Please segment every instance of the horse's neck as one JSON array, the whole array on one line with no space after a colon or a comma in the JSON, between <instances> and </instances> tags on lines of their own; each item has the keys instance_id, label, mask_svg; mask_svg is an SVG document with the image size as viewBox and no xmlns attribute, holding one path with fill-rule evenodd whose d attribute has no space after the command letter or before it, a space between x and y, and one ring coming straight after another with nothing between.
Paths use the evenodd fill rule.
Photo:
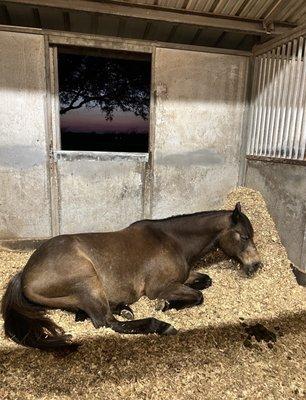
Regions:
<instances>
[{"instance_id":1,"label":"horse's neck","mask_svg":"<svg viewBox=\"0 0 306 400\"><path fill-rule=\"evenodd\" d=\"M191 215L175 217L164 221L163 227L164 231L173 237L179 245L188 262L210 250L214 245L220 233L229 226L230 222L230 217L229 219L230 212L216 212L214 213L202 213Z\"/></svg>"}]
</instances>

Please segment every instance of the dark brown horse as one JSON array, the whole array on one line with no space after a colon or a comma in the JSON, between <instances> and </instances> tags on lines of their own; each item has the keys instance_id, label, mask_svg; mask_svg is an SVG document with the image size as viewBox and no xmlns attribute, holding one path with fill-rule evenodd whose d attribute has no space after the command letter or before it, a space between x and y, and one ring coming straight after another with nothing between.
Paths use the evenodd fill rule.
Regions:
<instances>
[{"instance_id":1,"label":"dark brown horse","mask_svg":"<svg viewBox=\"0 0 306 400\"><path fill-rule=\"evenodd\" d=\"M118 321L113 314L120 314L131 320L134 316L128 305L133 304L142 296L146 296L150 299L160 299L164 301L163 311L172 308L179 309L201 304L204 298L201 291L212 284L209 276L190 270L195 260L217 245L227 254L240 260L247 275L251 275L260 267L260 259L253 241L253 231L250 221L241 211L239 202L233 211L212 211L172 217L160 220L144 220L137 222L122 230L111 233L93 233L61 235L48 240L33 253L22 272L18 273L9 283L2 302L2 312L6 335L19 344L49 350L63 348L72 345L69 335L65 335L62 329L45 316L46 309L61 309L75 312L77 321L89 317L96 328L107 326L120 333L137 334L157 333L162 334L172 334L177 331L170 324L151 318L137 320Z\"/></svg>"}]
</instances>

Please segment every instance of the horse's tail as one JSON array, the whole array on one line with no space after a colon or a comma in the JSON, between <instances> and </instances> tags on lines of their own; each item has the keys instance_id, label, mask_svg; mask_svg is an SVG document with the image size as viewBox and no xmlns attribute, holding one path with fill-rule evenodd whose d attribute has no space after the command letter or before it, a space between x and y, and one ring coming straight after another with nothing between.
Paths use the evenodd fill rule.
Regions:
<instances>
[{"instance_id":1,"label":"horse's tail","mask_svg":"<svg viewBox=\"0 0 306 400\"><path fill-rule=\"evenodd\" d=\"M64 331L51 320L45 316L45 308L39 305L34 304L27 300L22 292L21 279L22 273L18 273L11 280L8 285L2 300L1 311L4 322L5 335L17 343L28 347L32 347L44 350L53 350L62 349L74 346L70 341L70 335L65 335Z\"/></svg>"}]
</instances>

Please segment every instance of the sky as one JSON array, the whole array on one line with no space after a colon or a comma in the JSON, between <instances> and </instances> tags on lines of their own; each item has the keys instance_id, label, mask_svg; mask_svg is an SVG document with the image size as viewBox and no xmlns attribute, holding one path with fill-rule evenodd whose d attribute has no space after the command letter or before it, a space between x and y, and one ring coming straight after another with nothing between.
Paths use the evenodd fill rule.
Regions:
<instances>
[{"instance_id":1,"label":"sky","mask_svg":"<svg viewBox=\"0 0 306 400\"><path fill-rule=\"evenodd\" d=\"M60 116L61 129L66 131L79 132L95 132L99 133L108 132L122 133L127 132L136 132L143 133L148 132L149 128L149 120L144 120L140 117L136 117L134 113L130 112L115 111L113 121L105 121L105 114L97 107L92 109L88 109L85 107L75 110L70 110L65 114Z\"/></svg>"}]
</instances>

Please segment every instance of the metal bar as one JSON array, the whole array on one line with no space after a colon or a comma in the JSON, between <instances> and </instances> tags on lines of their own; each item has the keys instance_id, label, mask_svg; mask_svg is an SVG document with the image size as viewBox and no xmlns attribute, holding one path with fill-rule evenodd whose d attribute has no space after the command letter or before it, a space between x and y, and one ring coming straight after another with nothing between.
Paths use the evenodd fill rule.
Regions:
<instances>
[{"instance_id":1,"label":"metal bar","mask_svg":"<svg viewBox=\"0 0 306 400\"><path fill-rule=\"evenodd\" d=\"M302 61L303 41L303 37L300 37L298 47L298 52L297 59L293 62L295 62L295 69L294 76L295 82L293 90L293 100L291 116L290 122L289 143L289 158L297 158L297 153L294 148L295 138L296 134L297 116L299 101L303 84L301 80L302 66Z\"/></svg>"},{"instance_id":2,"label":"metal bar","mask_svg":"<svg viewBox=\"0 0 306 400\"><path fill-rule=\"evenodd\" d=\"M280 101L282 93L283 75L281 70L283 63L283 57L287 48L284 44L283 47L279 46L276 52L276 62L277 64L276 69L276 73L274 85L274 92L273 105L271 127L270 133L269 156L275 155L277 138L278 136L278 132L277 130L279 125L280 107Z\"/></svg>"},{"instance_id":3,"label":"metal bar","mask_svg":"<svg viewBox=\"0 0 306 400\"><path fill-rule=\"evenodd\" d=\"M272 130L274 115L273 111L274 107L275 92L276 70L276 65L278 60L276 51L275 48L272 52L272 72L271 79L269 82L268 96L267 117L265 128L264 137L264 152L266 156L270 155L271 147ZM269 139L269 144L268 142Z\"/></svg>"},{"instance_id":4,"label":"metal bar","mask_svg":"<svg viewBox=\"0 0 306 400\"><path fill-rule=\"evenodd\" d=\"M258 154L263 156L264 150L263 148L264 144L265 128L266 124L267 112L268 105L267 98L268 100L269 83L271 68L272 53L270 51L267 55L267 70L264 82L263 101L263 112L261 121L260 126L260 136Z\"/></svg>"},{"instance_id":5,"label":"metal bar","mask_svg":"<svg viewBox=\"0 0 306 400\"><path fill-rule=\"evenodd\" d=\"M254 58L250 58L246 70L245 78L246 84L244 93L245 105L243 113L243 119L240 130L241 132L240 136L241 140L240 142L239 161L238 181L238 185L245 185L246 169L247 165L246 158L247 151L249 139L249 134L250 130L248 127L249 121L253 119L251 118L253 102L252 104L252 98L254 90L254 86L252 84L254 80L255 68L255 62Z\"/></svg>"},{"instance_id":6,"label":"metal bar","mask_svg":"<svg viewBox=\"0 0 306 400\"><path fill-rule=\"evenodd\" d=\"M300 94L299 105L299 109L297 125L297 132L300 132L299 139L296 137L295 147L297 150L298 156L296 157L302 160L305 158L306 144L306 38L304 38L303 66L302 79L301 77L302 86Z\"/></svg>"},{"instance_id":7,"label":"metal bar","mask_svg":"<svg viewBox=\"0 0 306 400\"><path fill-rule=\"evenodd\" d=\"M263 130L262 135L262 143L261 154L263 155L267 155L267 146L269 131L270 120L271 110L272 92L273 80L275 72L274 68L275 60L275 48L270 54L269 60L269 64L266 88L266 100L265 113Z\"/></svg>"},{"instance_id":8,"label":"metal bar","mask_svg":"<svg viewBox=\"0 0 306 400\"><path fill-rule=\"evenodd\" d=\"M249 138L248 143L248 149L247 154L253 154L254 150L254 144L256 124L258 110L257 103L257 93L258 93L261 70L262 65L259 58L255 58L254 63L254 74L252 88L251 102L250 117Z\"/></svg>"},{"instance_id":9,"label":"metal bar","mask_svg":"<svg viewBox=\"0 0 306 400\"><path fill-rule=\"evenodd\" d=\"M280 46L276 49L275 53L274 62L274 70L272 86L271 112L270 117L268 132L269 143L267 143L267 154L265 155L271 156L272 154L273 149L272 149L275 120L276 109L277 95L279 95L278 90L278 84L280 65L280 56L281 48Z\"/></svg>"},{"instance_id":10,"label":"metal bar","mask_svg":"<svg viewBox=\"0 0 306 400\"><path fill-rule=\"evenodd\" d=\"M260 139L260 133L263 110L263 102L264 86L266 73L267 63L267 57L266 55L262 57L262 64L263 62L262 69L262 73L260 79L260 83L258 97L258 110L256 128L255 133L256 133L254 150L254 154L258 154Z\"/></svg>"},{"instance_id":11,"label":"metal bar","mask_svg":"<svg viewBox=\"0 0 306 400\"><path fill-rule=\"evenodd\" d=\"M289 87L289 79L287 79L287 73L289 69L289 60L291 56L292 46L292 42L289 42L286 47L286 56L284 68L283 72L284 76L284 84L282 93L282 97L280 109L281 113L280 114L279 131L278 136L278 140L276 152L275 156L277 157L281 157L282 141L283 141L284 131L284 126L286 111L286 101L288 93Z\"/></svg>"},{"instance_id":12,"label":"metal bar","mask_svg":"<svg viewBox=\"0 0 306 400\"><path fill-rule=\"evenodd\" d=\"M229 31L243 32L251 34L264 34L266 33L261 20L222 15L218 15L211 13L206 14L171 8L163 8L145 5L133 4L119 4L80 0L47 0L6 0L6 3L11 3L62 9L80 11L110 15L114 15L120 17L128 17L136 19L162 21L177 24L194 25L200 27L207 27ZM292 24L283 23L275 23L275 28L272 35L278 35L289 32L292 28Z\"/></svg>"},{"instance_id":13,"label":"metal bar","mask_svg":"<svg viewBox=\"0 0 306 400\"><path fill-rule=\"evenodd\" d=\"M300 156L300 160L305 160L306 152L306 108L304 105L303 109L302 126L301 131L301 135L299 144L300 152L301 150Z\"/></svg>"},{"instance_id":14,"label":"metal bar","mask_svg":"<svg viewBox=\"0 0 306 400\"><path fill-rule=\"evenodd\" d=\"M275 157L276 155L277 149L277 145L280 135L279 126L280 128L281 111L282 101L284 90L285 83L286 55L287 46L284 43L282 46L280 62L280 69L279 86L279 90L276 108L275 124L273 132L272 151L272 156Z\"/></svg>"},{"instance_id":15,"label":"metal bar","mask_svg":"<svg viewBox=\"0 0 306 400\"><path fill-rule=\"evenodd\" d=\"M287 157L289 155L289 151L288 147L289 139L290 121L292 112L292 108L294 97L294 87L293 82L295 74L296 66L296 60L295 60L298 42L297 39L294 39L293 44L293 49L291 57L290 65L289 82L289 93L287 98L286 109L285 126L285 130L282 145L282 149L283 153L281 153L283 157Z\"/></svg>"}]
</instances>

